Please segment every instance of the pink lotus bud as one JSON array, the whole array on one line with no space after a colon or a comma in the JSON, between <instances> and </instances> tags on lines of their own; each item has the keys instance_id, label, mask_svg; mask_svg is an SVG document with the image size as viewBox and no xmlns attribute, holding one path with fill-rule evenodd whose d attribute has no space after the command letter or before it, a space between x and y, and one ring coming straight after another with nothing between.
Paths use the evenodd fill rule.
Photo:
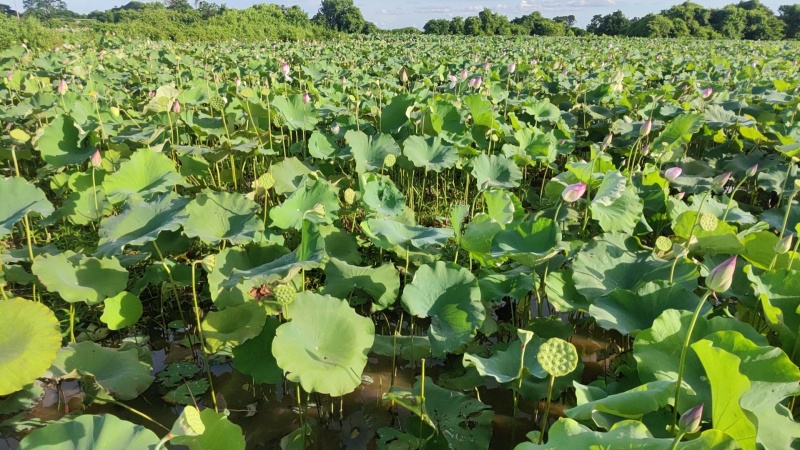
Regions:
<instances>
[{"instance_id":1,"label":"pink lotus bud","mask_svg":"<svg viewBox=\"0 0 800 450\"><path fill-rule=\"evenodd\" d=\"M477 78L474 78L470 79L469 84L468 82L469 87L474 87L476 83Z\"/></svg>"},{"instance_id":2,"label":"pink lotus bud","mask_svg":"<svg viewBox=\"0 0 800 450\"><path fill-rule=\"evenodd\" d=\"M713 89L710 87L707 88L701 91L701 94L702 98L706 99L707 98L713 93Z\"/></svg>"},{"instance_id":3,"label":"pink lotus bud","mask_svg":"<svg viewBox=\"0 0 800 450\"><path fill-rule=\"evenodd\" d=\"M155 97L155 91L149 91L148 93L148 97Z\"/></svg>"},{"instance_id":4,"label":"pink lotus bud","mask_svg":"<svg viewBox=\"0 0 800 450\"><path fill-rule=\"evenodd\" d=\"M586 183L581 182L567 186L563 191L561 195L563 200L568 203L574 202L581 198L585 194L587 187Z\"/></svg>"},{"instance_id":5,"label":"pink lotus bud","mask_svg":"<svg viewBox=\"0 0 800 450\"><path fill-rule=\"evenodd\" d=\"M62 96L66 94L68 90L68 86L65 79L61 79L58 85L57 86L57 93Z\"/></svg>"},{"instance_id":6,"label":"pink lotus bud","mask_svg":"<svg viewBox=\"0 0 800 450\"><path fill-rule=\"evenodd\" d=\"M642 125L639 131L640 131L640 136L647 136L650 132L652 128L652 119L647 119Z\"/></svg>"},{"instance_id":7,"label":"pink lotus bud","mask_svg":"<svg viewBox=\"0 0 800 450\"><path fill-rule=\"evenodd\" d=\"M711 270L705 281L705 285L710 289L715 292L721 293L727 291L730 287L732 283L736 268L737 259L738 255L734 255L733 257L728 259Z\"/></svg>"},{"instance_id":8,"label":"pink lotus bud","mask_svg":"<svg viewBox=\"0 0 800 450\"><path fill-rule=\"evenodd\" d=\"M331 128L332 133L338 135L338 134L340 130L340 125L337 123L335 123Z\"/></svg>"},{"instance_id":9,"label":"pink lotus bud","mask_svg":"<svg viewBox=\"0 0 800 450\"><path fill-rule=\"evenodd\" d=\"M509 64L508 69L509 74L513 74L516 70L516 62L511 62L513 63Z\"/></svg>"},{"instance_id":10,"label":"pink lotus bud","mask_svg":"<svg viewBox=\"0 0 800 450\"><path fill-rule=\"evenodd\" d=\"M533 66L538 64L538 59L532 59L530 63Z\"/></svg>"},{"instance_id":11,"label":"pink lotus bud","mask_svg":"<svg viewBox=\"0 0 800 450\"><path fill-rule=\"evenodd\" d=\"M282 75L287 76L289 75L290 70L290 66L286 63L285 63L281 65L280 72L281 70Z\"/></svg>"},{"instance_id":12,"label":"pink lotus bud","mask_svg":"<svg viewBox=\"0 0 800 450\"><path fill-rule=\"evenodd\" d=\"M345 85L347 81L346 77L343 76L341 79L341 84L344 86Z\"/></svg>"},{"instance_id":13,"label":"pink lotus bud","mask_svg":"<svg viewBox=\"0 0 800 450\"><path fill-rule=\"evenodd\" d=\"M682 173L682 169L679 167L671 167L665 171L665 177L669 182L673 181L679 177Z\"/></svg>"},{"instance_id":14,"label":"pink lotus bud","mask_svg":"<svg viewBox=\"0 0 800 450\"><path fill-rule=\"evenodd\" d=\"M308 92L305 92L302 98L303 103L306 104L311 100L310 96Z\"/></svg>"},{"instance_id":15,"label":"pink lotus bud","mask_svg":"<svg viewBox=\"0 0 800 450\"><path fill-rule=\"evenodd\" d=\"M746 173L746 176L749 177L754 177L756 174L758 170L758 164L755 164L749 168Z\"/></svg>"},{"instance_id":16,"label":"pink lotus bud","mask_svg":"<svg viewBox=\"0 0 800 450\"><path fill-rule=\"evenodd\" d=\"M405 68L404 67L401 71L400 75L401 81L403 84L407 83L409 79L408 76L407 72Z\"/></svg>"},{"instance_id":17,"label":"pink lotus bud","mask_svg":"<svg viewBox=\"0 0 800 450\"><path fill-rule=\"evenodd\" d=\"M181 108L180 104L178 100L175 100L172 105L172 112L176 113L180 113L181 109Z\"/></svg>"},{"instance_id":18,"label":"pink lotus bud","mask_svg":"<svg viewBox=\"0 0 800 450\"><path fill-rule=\"evenodd\" d=\"M237 88L241 86L241 78L237 76L234 83Z\"/></svg>"},{"instance_id":19,"label":"pink lotus bud","mask_svg":"<svg viewBox=\"0 0 800 450\"><path fill-rule=\"evenodd\" d=\"M489 62L486 62L483 67L485 71L489 71L491 67Z\"/></svg>"},{"instance_id":20,"label":"pink lotus bud","mask_svg":"<svg viewBox=\"0 0 800 450\"><path fill-rule=\"evenodd\" d=\"M461 71L461 78L462 80L466 80L468 77L468 72L466 68Z\"/></svg>"},{"instance_id":21,"label":"pink lotus bud","mask_svg":"<svg viewBox=\"0 0 800 450\"><path fill-rule=\"evenodd\" d=\"M732 173L733 172L728 172L726 173L718 176L713 179L712 183L714 187L721 187L725 186L731 177Z\"/></svg>"},{"instance_id":22,"label":"pink lotus bud","mask_svg":"<svg viewBox=\"0 0 800 450\"><path fill-rule=\"evenodd\" d=\"M685 433L690 434L698 432L701 427L703 408L703 403L687 411L680 417L678 425L679 430Z\"/></svg>"},{"instance_id":23,"label":"pink lotus bud","mask_svg":"<svg viewBox=\"0 0 800 450\"><path fill-rule=\"evenodd\" d=\"M482 84L482 77L480 76L479 75L476 79L475 84L475 88L479 90Z\"/></svg>"},{"instance_id":24,"label":"pink lotus bud","mask_svg":"<svg viewBox=\"0 0 800 450\"><path fill-rule=\"evenodd\" d=\"M792 241L793 236L792 233L788 233L781 238L778 242L776 242L773 249L778 254L786 254L791 249Z\"/></svg>"},{"instance_id":25,"label":"pink lotus bud","mask_svg":"<svg viewBox=\"0 0 800 450\"><path fill-rule=\"evenodd\" d=\"M90 160L91 164L94 168L98 168L100 167L102 162L102 158L99 149L95 149L97 150L91 155Z\"/></svg>"},{"instance_id":26,"label":"pink lotus bud","mask_svg":"<svg viewBox=\"0 0 800 450\"><path fill-rule=\"evenodd\" d=\"M457 78L456 77L452 75L448 75L448 78L450 82L449 84L449 88L452 89L456 86L457 80Z\"/></svg>"},{"instance_id":27,"label":"pink lotus bud","mask_svg":"<svg viewBox=\"0 0 800 450\"><path fill-rule=\"evenodd\" d=\"M568 72L565 68L562 73L563 76L565 76L569 73Z\"/></svg>"}]
</instances>

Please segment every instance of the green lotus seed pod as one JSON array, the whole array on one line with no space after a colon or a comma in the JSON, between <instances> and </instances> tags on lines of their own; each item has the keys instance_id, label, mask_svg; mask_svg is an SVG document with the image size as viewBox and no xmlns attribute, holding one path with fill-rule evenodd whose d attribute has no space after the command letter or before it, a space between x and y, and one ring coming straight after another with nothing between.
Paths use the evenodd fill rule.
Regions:
<instances>
[{"instance_id":1,"label":"green lotus seed pod","mask_svg":"<svg viewBox=\"0 0 800 450\"><path fill-rule=\"evenodd\" d=\"M253 89L248 87L246 88L242 88L239 93L243 98L249 98L253 97L254 93Z\"/></svg>"},{"instance_id":2,"label":"green lotus seed pod","mask_svg":"<svg viewBox=\"0 0 800 450\"><path fill-rule=\"evenodd\" d=\"M710 213L701 213L699 220L699 223L702 230L709 232L713 231L717 228L718 224L718 220L716 216Z\"/></svg>"},{"instance_id":3,"label":"green lotus seed pod","mask_svg":"<svg viewBox=\"0 0 800 450\"><path fill-rule=\"evenodd\" d=\"M296 291L292 286L286 285L277 285L273 290L273 295L277 302L283 305L287 305L291 303L295 300L296 295Z\"/></svg>"},{"instance_id":4,"label":"green lotus seed pod","mask_svg":"<svg viewBox=\"0 0 800 450\"><path fill-rule=\"evenodd\" d=\"M383 165L387 168L390 168L394 166L396 162L396 156L393 154L389 154L385 157Z\"/></svg>"},{"instance_id":5,"label":"green lotus seed pod","mask_svg":"<svg viewBox=\"0 0 800 450\"><path fill-rule=\"evenodd\" d=\"M286 123L285 119L284 118L281 114L274 114L271 116L274 125L279 128L282 128Z\"/></svg>"},{"instance_id":6,"label":"green lotus seed pod","mask_svg":"<svg viewBox=\"0 0 800 450\"><path fill-rule=\"evenodd\" d=\"M660 236L656 239L655 246L659 251L666 252L670 251L672 248L672 243L670 239L670 238L664 236Z\"/></svg>"},{"instance_id":7,"label":"green lotus seed pod","mask_svg":"<svg viewBox=\"0 0 800 450\"><path fill-rule=\"evenodd\" d=\"M537 356L537 360L545 371L552 376L557 377L566 376L577 368L578 360L578 354L574 345L560 338L551 338L543 344L540 348Z\"/></svg>"},{"instance_id":8,"label":"green lotus seed pod","mask_svg":"<svg viewBox=\"0 0 800 450\"><path fill-rule=\"evenodd\" d=\"M257 184L257 188L267 190L271 189L274 186L275 182L274 176L268 172L259 177L256 182Z\"/></svg>"},{"instance_id":9,"label":"green lotus seed pod","mask_svg":"<svg viewBox=\"0 0 800 450\"><path fill-rule=\"evenodd\" d=\"M224 109L226 103L223 97L219 95L215 95L215 96L211 98L210 103L211 108L214 110L220 110Z\"/></svg>"},{"instance_id":10,"label":"green lotus seed pod","mask_svg":"<svg viewBox=\"0 0 800 450\"><path fill-rule=\"evenodd\" d=\"M344 200L348 205L352 205L354 203L355 199L355 192L353 189L349 188L344 191Z\"/></svg>"},{"instance_id":11,"label":"green lotus seed pod","mask_svg":"<svg viewBox=\"0 0 800 450\"><path fill-rule=\"evenodd\" d=\"M164 96L156 98L156 102L161 106L166 107L171 103L169 98L167 97L162 97Z\"/></svg>"}]
</instances>

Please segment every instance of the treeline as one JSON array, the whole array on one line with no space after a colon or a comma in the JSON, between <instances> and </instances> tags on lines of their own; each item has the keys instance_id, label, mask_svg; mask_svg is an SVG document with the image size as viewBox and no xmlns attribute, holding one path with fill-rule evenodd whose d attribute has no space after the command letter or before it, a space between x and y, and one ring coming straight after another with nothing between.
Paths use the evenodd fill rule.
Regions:
<instances>
[{"instance_id":1,"label":"treeline","mask_svg":"<svg viewBox=\"0 0 800 450\"><path fill-rule=\"evenodd\" d=\"M578 36L588 34L615 36L676 38L689 37L708 39L722 38L733 39L766 40L795 39L800 37L800 4L779 6L778 15L757 0L750 0L729 5L719 9L709 8L688 1L665 10L638 18L628 18L620 10L606 15L595 15L585 30L575 27L575 16L561 16L550 19L544 17L538 12L512 19L485 8L476 16L429 20L422 28L426 34L461 35L499 35Z\"/></svg>"}]
</instances>

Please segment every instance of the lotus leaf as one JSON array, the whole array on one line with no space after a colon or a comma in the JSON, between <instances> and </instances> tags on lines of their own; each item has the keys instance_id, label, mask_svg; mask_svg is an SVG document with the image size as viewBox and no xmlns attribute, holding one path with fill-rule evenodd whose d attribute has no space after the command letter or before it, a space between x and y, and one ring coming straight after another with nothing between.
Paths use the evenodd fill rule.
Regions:
<instances>
[{"instance_id":1,"label":"lotus leaf","mask_svg":"<svg viewBox=\"0 0 800 450\"><path fill-rule=\"evenodd\" d=\"M258 303L250 301L236 306L232 306L220 311L214 311L207 313L201 324L201 328L204 336L207 349L210 353L215 353L227 345L234 347L260 334L266 319L266 311Z\"/></svg>"},{"instance_id":2,"label":"lotus leaf","mask_svg":"<svg viewBox=\"0 0 800 450\"><path fill-rule=\"evenodd\" d=\"M347 298L357 289L363 290L373 298L374 302L372 306L372 311L380 311L393 305L397 298L400 288L400 279L399 274L392 264L385 264L377 268L353 266L332 257L327 263L325 267L326 280L324 289L321 293L336 297Z\"/></svg>"},{"instance_id":3,"label":"lotus leaf","mask_svg":"<svg viewBox=\"0 0 800 450\"><path fill-rule=\"evenodd\" d=\"M513 341L505 350L498 351L489 358L484 358L466 352L463 357L463 364L466 368L471 365L475 367L480 375L492 377L499 383L507 383L514 380L518 380L524 369L530 374L538 378L543 378L547 376L536 356L544 339L534 337L532 332L524 330L517 330L518 340Z\"/></svg>"},{"instance_id":4,"label":"lotus leaf","mask_svg":"<svg viewBox=\"0 0 800 450\"><path fill-rule=\"evenodd\" d=\"M288 127L292 130L314 130L318 122L317 113L311 102L305 103L301 94L294 94L291 98L283 97L277 97L272 100L272 104L280 113L284 118Z\"/></svg>"},{"instance_id":5,"label":"lotus leaf","mask_svg":"<svg viewBox=\"0 0 800 450\"><path fill-rule=\"evenodd\" d=\"M479 189L486 189L490 187L497 187L507 189L517 188L522 178L522 172L511 160L501 156L482 154L473 161L473 166L472 175L476 178Z\"/></svg>"},{"instance_id":6,"label":"lotus leaf","mask_svg":"<svg viewBox=\"0 0 800 450\"><path fill-rule=\"evenodd\" d=\"M559 250L557 246L561 240L561 232L555 221L545 216L533 221L524 222L514 229L501 231L493 237L491 249L491 256L496 258L507 257L529 268L533 268L556 255Z\"/></svg>"},{"instance_id":7,"label":"lotus leaf","mask_svg":"<svg viewBox=\"0 0 800 450\"><path fill-rule=\"evenodd\" d=\"M103 415L83 415L69 421L52 423L31 433L20 442L20 450L44 449L51 450L91 450L104 449L137 450L155 450L160 439L153 432L142 426L118 418L109 414Z\"/></svg>"},{"instance_id":8,"label":"lotus leaf","mask_svg":"<svg viewBox=\"0 0 800 450\"><path fill-rule=\"evenodd\" d=\"M118 171L106 176L102 185L110 201L117 203L132 197L137 197L149 199L155 194L167 192L177 185L183 184L183 177L178 173L172 160L165 154L147 149L143 149L133 153L130 160L122 163Z\"/></svg>"},{"instance_id":9,"label":"lotus leaf","mask_svg":"<svg viewBox=\"0 0 800 450\"><path fill-rule=\"evenodd\" d=\"M283 371L278 367L276 359L271 353L272 343L275 337L277 328L281 324L276 318L268 317L264 326L258 336L249 339L233 348L232 352L234 364L237 370L245 374L252 376L255 383L261 383L276 384L281 382L283 378Z\"/></svg>"},{"instance_id":10,"label":"lotus leaf","mask_svg":"<svg viewBox=\"0 0 800 450\"><path fill-rule=\"evenodd\" d=\"M351 152L356 162L356 170L359 174L380 171L384 165L384 161L388 155L398 156L400 153L400 148L392 136L388 134L378 134L374 136L367 136L364 132L350 130L345 134L345 138L351 148Z\"/></svg>"},{"instance_id":11,"label":"lotus leaf","mask_svg":"<svg viewBox=\"0 0 800 450\"><path fill-rule=\"evenodd\" d=\"M273 222L273 226L284 229L294 228L299 230L303 222L307 220L316 223L331 223L336 217L339 207L337 189L327 181L306 176L301 182L297 190L280 205L271 209L269 215Z\"/></svg>"},{"instance_id":12,"label":"lotus leaf","mask_svg":"<svg viewBox=\"0 0 800 450\"><path fill-rule=\"evenodd\" d=\"M40 152L42 159L47 163L56 167L62 167L86 162L95 150L93 147L82 147L80 142L82 138L81 137L74 118L67 115L60 115L44 127L41 136L36 140L35 145L36 149Z\"/></svg>"},{"instance_id":13,"label":"lotus leaf","mask_svg":"<svg viewBox=\"0 0 800 450\"><path fill-rule=\"evenodd\" d=\"M257 232L263 231L264 225L256 213L259 208L256 203L237 193L217 192L209 190L205 190L188 203L185 212L189 215L184 224L184 233L190 237L197 237L204 243L215 245L225 239L233 244L241 244L253 241L254 237Z\"/></svg>"},{"instance_id":14,"label":"lotus leaf","mask_svg":"<svg viewBox=\"0 0 800 450\"><path fill-rule=\"evenodd\" d=\"M54 210L52 205L47 199L43 191L28 182L23 178L17 177L0 178L0 196L3 200L0 204L0 238L4 237L12 232L14 224L21 220L29 213L36 213L44 217L49 216Z\"/></svg>"},{"instance_id":15,"label":"lotus leaf","mask_svg":"<svg viewBox=\"0 0 800 450\"><path fill-rule=\"evenodd\" d=\"M368 208L376 213L381 218L397 216L403 214L407 209L405 201L405 197L398 189L389 177L376 174L366 174L362 179L362 201Z\"/></svg>"},{"instance_id":16,"label":"lotus leaf","mask_svg":"<svg viewBox=\"0 0 800 450\"><path fill-rule=\"evenodd\" d=\"M391 101L382 109L380 121L381 132L386 133L390 133L395 131L408 122L407 110L415 103L415 96L408 94L400 94L392 97Z\"/></svg>"},{"instance_id":17,"label":"lotus leaf","mask_svg":"<svg viewBox=\"0 0 800 450\"><path fill-rule=\"evenodd\" d=\"M419 136L410 136L404 143L404 148L403 153L415 166L424 168L426 172L429 171L439 172L445 169L453 167L458 160L458 152L455 147L443 145L440 137L432 137L426 138Z\"/></svg>"},{"instance_id":18,"label":"lotus leaf","mask_svg":"<svg viewBox=\"0 0 800 450\"><path fill-rule=\"evenodd\" d=\"M99 318L102 322L107 324L110 330L119 330L137 323L143 313L142 303L138 297L128 292L124 291L114 296L105 299L104 304L105 305L102 316Z\"/></svg>"},{"instance_id":19,"label":"lotus leaf","mask_svg":"<svg viewBox=\"0 0 800 450\"><path fill-rule=\"evenodd\" d=\"M199 412L199 418L202 424L203 432L196 435L181 435L173 437L170 442L175 445L181 445L186 446L191 450L214 450L218 449L241 450L245 450L245 440L241 427L233 423L228 420L226 414L216 412L212 409L207 408Z\"/></svg>"},{"instance_id":20,"label":"lotus leaf","mask_svg":"<svg viewBox=\"0 0 800 450\"><path fill-rule=\"evenodd\" d=\"M372 238L374 243L378 246L385 249L390 249L396 246L404 247L409 245L421 249L433 245L443 245L449 238L453 236L453 231L449 229L430 228L419 226L412 226L390 220L370 219L360 224L366 234Z\"/></svg>"}]
</instances>

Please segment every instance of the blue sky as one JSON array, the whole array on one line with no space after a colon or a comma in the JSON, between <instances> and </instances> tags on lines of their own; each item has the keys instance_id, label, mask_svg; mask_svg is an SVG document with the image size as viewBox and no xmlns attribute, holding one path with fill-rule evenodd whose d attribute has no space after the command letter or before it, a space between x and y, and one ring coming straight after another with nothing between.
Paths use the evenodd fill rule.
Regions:
<instances>
[{"instance_id":1,"label":"blue sky","mask_svg":"<svg viewBox=\"0 0 800 450\"><path fill-rule=\"evenodd\" d=\"M387 0L354 0L366 18L382 28L397 28L409 26L422 27L427 20L434 18L450 18L457 16L475 15L485 7L513 18L539 10L546 18L562 15L575 15L579 26L586 27L594 14L606 14L620 9L629 17L640 17L651 12L658 12L675 4L682 3L682 0L487 0L411 0L402 2ZM102 10L127 3L128 0L65 0L69 8L76 12L85 13L98 9ZM303 0L295 1L267 0L266 3L275 3L287 5L299 5L312 16L320 6L320 0ZM249 0L214 0L227 6L241 8L265 1ZM738 3L738 0L695 0L695 2L707 7L717 8L733 3ZM762 3L776 12L780 4L793 4L797 0L762 0ZM13 4L13 0L0 0L3 3Z\"/></svg>"}]
</instances>

